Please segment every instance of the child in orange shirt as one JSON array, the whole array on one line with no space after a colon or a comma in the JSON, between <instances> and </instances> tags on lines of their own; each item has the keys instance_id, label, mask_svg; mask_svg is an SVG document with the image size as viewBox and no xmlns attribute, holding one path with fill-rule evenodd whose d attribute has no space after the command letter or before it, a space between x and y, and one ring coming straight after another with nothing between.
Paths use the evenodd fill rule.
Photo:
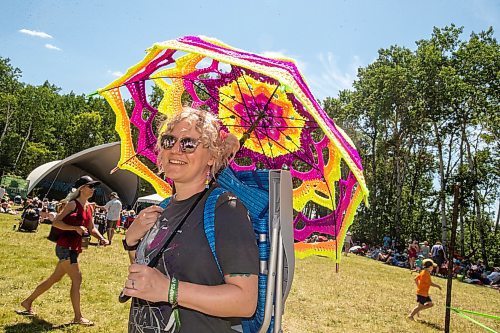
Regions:
<instances>
[{"instance_id":1,"label":"child in orange shirt","mask_svg":"<svg viewBox=\"0 0 500 333\"><path fill-rule=\"evenodd\" d=\"M415 277L415 281L417 288L416 295L417 293L417 305L408 316L409 319L414 320L414 316L418 314L421 311L425 309L431 308L433 305L431 298L429 296L429 290L431 286L435 287L441 290L440 286L432 282L430 274L437 265L430 259L425 259L422 263L423 268L419 275Z\"/></svg>"}]
</instances>

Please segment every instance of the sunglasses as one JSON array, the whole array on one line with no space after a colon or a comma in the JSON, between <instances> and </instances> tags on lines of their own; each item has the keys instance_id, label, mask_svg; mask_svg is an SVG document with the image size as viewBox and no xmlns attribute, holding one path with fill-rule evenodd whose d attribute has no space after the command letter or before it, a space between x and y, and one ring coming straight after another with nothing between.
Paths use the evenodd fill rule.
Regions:
<instances>
[{"instance_id":1,"label":"sunglasses","mask_svg":"<svg viewBox=\"0 0 500 333\"><path fill-rule=\"evenodd\" d=\"M168 150L172 149L176 142L179 141L180 151L184 153L193 153L201 142L201 140L188 137L184 137L180 139L170 134L166 134L161 137L161 148Z\"/></svg>"},{"instance_id":2,"label":"sunglasses","mask_svg":"<svg viewBox=\"0 0 500 333\"><path fill-rule=\"evenodd\" d=\"M92 189L95 189L97 185L95 184L91 184L87 185L84 185Z\"/></svg>"}]
</instances>

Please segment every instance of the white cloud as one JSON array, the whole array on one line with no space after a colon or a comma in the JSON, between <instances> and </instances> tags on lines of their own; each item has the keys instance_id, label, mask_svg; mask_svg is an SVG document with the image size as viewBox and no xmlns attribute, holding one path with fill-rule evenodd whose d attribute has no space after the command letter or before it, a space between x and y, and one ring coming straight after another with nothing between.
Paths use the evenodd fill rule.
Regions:
<instances>
[{"instance_id":1,"label":"white cloud","mask_svg":"<svg viewBox=\"0 0 500 333\"><path fill-rule=\"evenodd\" d=\"M312 91L314 91L317 98L322 99L328 97L333 97L337 96L339 91L346 89L351 89L353 83L357 76L357 70L361 65L359 57L355 56L352 59L350 64L346 70L340 69L333 53L328 51L326 54L320 53L317 57L321 66L318 70L320 71L320 74L313 74L306 78L306 80L309 84Z\"/></svg>"},{"instance_id":2,"label":"white cloud","mask_svg":"<svg viewBox=\"0 0 500 333\"><path fill-rule=\"evenodd\" d=\"M53 37L50 35L44 32L32 30L26 29L20 29L19 32L25 34L36 37L45 38L43 39L48 38L52 39Z\"/></svg>"},{"instance_id":3,"label":"white cloud","mask_svg":"<svg viewBox=\"0 0 500 333\"><path fill-rule=\"evenodd\" d=\"M118 71L113 71L109 70L107 71L108 73L109 74L115 77L120 77L124 75L122 72Z\"/></svg>"},{"instance_id":4,"label":"white cloud","mask_svg":"<svg viewBox=\"0 0 500 333\"><path fill-rule=\"evenodd\" d=\"M51 44L47 44L49 43L45 44L45 47L48 49L59 51L60 51L62 50L58 47Z\"/></svg>"},{"instance_id":5,"label":"white cloud","mask_svg":"<svg viewBox=\"0 0 500 333\"><path fill-rule=\"evenodd\" d=\"M321 99L328 97L334 97L338 96L339 91L346 89L351 89L353 83L357 76L357 70L362 65L358 56L354 56L347 68L341 69L337 63L335 56L332 52L322 53L318 54L315 63L319 66L313 66L301 60L296 56L287 54L287 50L280 50L276 51L262 51L261 55L274 58L293 58L311 90L316 98Z\"/></svg>"},{"instance_id":6,"label":"white cloud","mask_svg":"<svg viewBox=\"0 0 500 333\"><path fill-rule=\"evenodd\" d=\"M264 51L260 53L261 55L265 57L276 58L290 58L294 60L297 66L302 73L306 71L307 68L307 64L299 59L299 57L294 55L289 55L286 50L280 50L276 51Z\"/></svg>"}]
</instances>

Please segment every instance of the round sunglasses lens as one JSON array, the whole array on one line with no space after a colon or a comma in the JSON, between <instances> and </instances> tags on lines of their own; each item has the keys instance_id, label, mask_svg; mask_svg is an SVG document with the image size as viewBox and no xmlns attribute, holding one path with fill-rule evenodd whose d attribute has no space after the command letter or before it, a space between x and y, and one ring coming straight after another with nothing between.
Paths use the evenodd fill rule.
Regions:
<instances>
[{"instance_id":1,"label":"round sunglasses lens","mask_svg":"<svg viewBox=\"0 0 500 333\"><path fill-rule=\"evenodd\" d=\"M168 135L164 135L166 136L163 136L161 141L161 145L163 149L172 149L172 148L177 140L174 136Z\"/></svg>"},{"instance_id":2,"label":"round sunglasses lens","mask_svg":"<svg viewBox=\"0 0 500 333\"><path fill-rule=\"evenodd\" d=\"M197 141L191 138L184 138L180 140L181 149L183 152L190 153L194 152L197 147Z\"/></svg>"}]
</instances>

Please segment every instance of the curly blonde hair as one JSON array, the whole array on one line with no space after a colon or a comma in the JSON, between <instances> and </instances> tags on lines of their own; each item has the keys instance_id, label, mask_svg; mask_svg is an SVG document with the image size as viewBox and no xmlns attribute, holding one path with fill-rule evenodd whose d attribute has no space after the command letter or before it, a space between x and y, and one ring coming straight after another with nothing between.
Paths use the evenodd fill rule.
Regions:
<instances>
[{"instance_id":1,"label":"curly blonde hair","mask_svg":"<svg viewBox=\"0 0 500 333\"><path fill-rule=\"evenodd\" d=\"M173 128L180 122L185 121L195 128L200 135L201 144L208 149L211 155L214 159L214 163L210 168L210 172L213 177L222 169L228 165L236 153L239 149L239 141L233 134L227 133L221 134L221 127L219 121L216 116L209 112L184 106L180 112L171 118L167 119L161 124L156 147L158 152L157 165L160 171L162 170L161 161L161 155L163 151L161 147L161 138L163 134L172 132Z\"/></svg>"}]
</instances>

